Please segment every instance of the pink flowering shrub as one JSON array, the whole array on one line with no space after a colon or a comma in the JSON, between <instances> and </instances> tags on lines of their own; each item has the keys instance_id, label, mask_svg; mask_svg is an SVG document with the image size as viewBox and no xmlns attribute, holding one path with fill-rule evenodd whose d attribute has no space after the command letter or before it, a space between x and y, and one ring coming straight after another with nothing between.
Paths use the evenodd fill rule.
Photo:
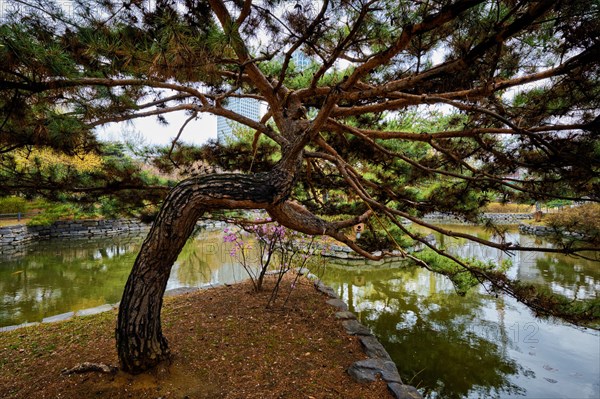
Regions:
<instances>
[{"instance_id":1,"label":"pink flowering shrub","mask_svg":"<svg viewBox=\"0 0 600 399\"><path fill-rule=\"evenodd\" d=\"M278 277L269 302L269 306L277 296L283 276L295 266L299 269L305 267L308 261L312 257L314 250L314 237L310 237L292 230L287 229L277 223L267 222L269 223L259 223L250 226L240 225L233 228L224 229L223 241L232 244L230 256L236 259L244 269L252 282L255 291L261 291L263 284L264 278L269 269ZM291 286L293 290L299 276L298 273Z\"/></svg>"}]
</instances>

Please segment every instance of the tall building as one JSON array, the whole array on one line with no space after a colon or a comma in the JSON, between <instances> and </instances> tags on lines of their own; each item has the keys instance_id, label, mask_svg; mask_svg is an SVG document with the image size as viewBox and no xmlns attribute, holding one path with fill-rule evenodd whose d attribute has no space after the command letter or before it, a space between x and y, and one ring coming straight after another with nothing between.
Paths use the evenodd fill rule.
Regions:
<instances>
[{"instance_id":1,"label":"tall building","mask_svg":"<svg viewBox=\"0 0 600 399\"><path fill-rule=\"evenodd\" d=\"M255 121L260 121L260 102L257 100L249 98L230 98L225 108L245 117L249 118ZM228 138L233 138L233 132L236 126L242 126L222 116L217 116L217 139L219 143L225 143Z\"/></svg>"},{"instance_id":2,"label":"tall building","mask_svg":"<svg viewBox=\"0 0 600 399\"><path fill-rule=\"evenodd\" d=\"M230 98L225 108L256 121L260 121L260 102L257 100L249 98ZM218 116L217 119L217 139L219 143L224 144L228 138L234 138L233 132L236 127L240 125L224 117ZM304 71L311 65L311 58L301 51L295 51L292 56L295 66L298 71Z\"/></svg>"},{"instance_id":3,"label":"tall building","mask_svg":"<svg viewBox=\"0 0 600 399\"><path fill-rule=\"evenodd\" d=\"M306 54L301 51L295 51L292 55L292 60L293 60L297 70L302 71L303 71L310 66L311 62L311 60Z\"/></svg>"}]
</instances>

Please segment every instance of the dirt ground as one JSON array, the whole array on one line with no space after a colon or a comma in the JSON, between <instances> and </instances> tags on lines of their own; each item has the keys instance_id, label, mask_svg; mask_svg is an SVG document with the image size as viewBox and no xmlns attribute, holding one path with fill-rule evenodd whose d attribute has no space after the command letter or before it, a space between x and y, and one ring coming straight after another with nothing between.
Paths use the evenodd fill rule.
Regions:
<instances>
[{"instance_id":1,"label":"dirt ground","mask_svg":"<svg viewBox=\"0 0 600 399\"><path fill-rule=\"evenodd\" d=\"M365 357L356 338L347 336L334 316L335 309L325 303L326 298L314 290L311 282L302 279L296 285L287 304L283 307L283 301L291 287L289 281L283 281L279 302L269 310L265 307L271 292L268 286L264 293L253 293L249 284L216 288L166 299L162 317L164 331L174 356L170 364L162 364L150 372L135 376L119 372L115 375L92 372L67 376L61 374L62 370L71 368L83 362L118 364L114 341L115 313L111 312L55 323L0 333L0 398L281 398L391 398L383 382L363 384L354 382L345 371L355 361Z\"/></svg>"}]
</instances>

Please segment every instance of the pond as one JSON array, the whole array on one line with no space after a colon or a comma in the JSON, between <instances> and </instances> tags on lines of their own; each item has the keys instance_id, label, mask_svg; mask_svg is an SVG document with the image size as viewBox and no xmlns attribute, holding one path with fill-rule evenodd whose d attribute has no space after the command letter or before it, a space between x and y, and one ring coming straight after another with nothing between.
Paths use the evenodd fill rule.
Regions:
<instances>
[{"instance_id":1,"label":"pond","mask_svg":"<svg viewBox=\"0 0 600 399\"><path fill-rule=\"evenodd\" d=\"M57 239L35 243L28 247L24 253L13 255L0 255L0 327L30 322L39 322L48 317L68 312L86 309L106 304L114 304L120 301L123 288L144 237L136 236L105 239ZM198 287L214 284L233 283L246 279L245 271L236 264L228 254L229 249L222 242L222 232L202 232L186 244L172 270L166 289L171 289L185 286Z\"/></svg>"},{"instance_id":2,"label":"pond","mask_svg":"<svg viewBox=\"0 0 600 399\"><path fill-rule=\"evenodd\" d=\"M579 328L561 322L535 318L525 306L508 297L491 295L483 289L474 290L463 297L456 294L451 282L446 278L418 267L352 268L329 265L323 278L349 305L350 310L356 313L363 324L368 325L386 348L396 363L404 381L418 387L428 398L600 398L600 335L597 331ZM514 253L509 275L520 280L544 284L556 292L580 298L597 296L600 292L600 263L553 254L533 253ZM450 251L463 257L500 261L508 257L504 253L475 243L445 238L439 235L435 238ZM526 246L550 246L543 239L514 233L508 233L508 240ZM489 239L493 238L481 228L455 225L446 227Z\"/></svg>"},{"instance_id":3,"label":"pond","mask_svg":"<svg viewBox=\"0 0 600 399\"><path fill-rule=\"evenodd\" d=\"M344 267L329 264L322 277L346 301L362 322L370 327L393 357L405 382L417 386L429 398L508 398L517 397L540 398L600 398L600 336L597 331L578 328L556 321L537 319L522 305L507 297L491 295L480 288L463 297L457 295L448 280L421 268L392 264L375 267ZM123 286L142 241L140 237L105 240L56 240L33 245L23 254L0 257L0 327L28 322L40 321L45 317L119 301ZM574 297L595 297L600 291L600 263L541 253L515 253L510 273L512 277L547 285L555 291ZM220 232L204 232L187 244L174 267L167 288L232 283L243 280L246 274L229 256ZM446 240L443 244L462 256L501 260L508 256L497 251L464 241ZM531 236L523 236L510 232L510 240L529 245L547 246L547 242ZM492 238L482 229L464 226L451 226L487 238Z\"/></svg>"}]
</instances>

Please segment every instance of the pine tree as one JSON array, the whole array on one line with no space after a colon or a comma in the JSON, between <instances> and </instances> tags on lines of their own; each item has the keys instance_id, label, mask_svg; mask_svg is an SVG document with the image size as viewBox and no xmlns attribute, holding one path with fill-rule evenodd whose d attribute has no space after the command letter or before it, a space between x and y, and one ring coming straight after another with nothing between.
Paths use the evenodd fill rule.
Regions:
<instances>
[{"instance_id":1,"label":"pine tree","mask_svg":"<svg viewBox=\"0 0 600 399\"><path fill-rule=\"evenodd\" d=\"M221 172L196 175L181 181L166 197L140 253L125 288L116 331L118 352L123 369L132 373L146 370L169 356L169 348L161 330L160 313L162 297L172 265L199 217L217 209L264 209L281 224L304 233L334 237L368 258L377 258L343 233L343 229L361 222L374 225L382 219L413 240L426 241L401 224L405 219L448 235L466 238L507 251L531 250L503 240L498 243L428 225L422 218L427 212L450 212L472 222L481 217L481 208L492 199L534 201L553 199L599 201L600 153L598 115L600 96L600 4L583 0L520 2L505 0L443 0L439 1L337 0L284 2L271 0L73 1L67 10L61 2L21 1L21 7L6 11L0 27L0 145L5 182L11 181L10 163L15 149L39 146L73 154L98 147L93 130L98 126L154 115L161 122L168 113L184 112L190 120L204 113L226 117L251 131L254 137L229 147L212 144L196 150L175 145L155 163L164 167L180 166L185 159L217 166ZM573 311L508 279L499 270L477 267L432 247L480 281L485 281L537 309L568 318ZM225 108L231 98L253 98L268 104L268 113L258 122ZM569 245L544 251L561 251L575 254L599 248ZM311 63L304 68L293 61L294 54L303 54ZM117 186L91 184L85 189L97 192ZM19 191L19 182L3 183L4 191ZM591 317L598 310L588 306L576 317ZM343 220L322 216L348 214ZM40 181L38 190L52 190Z\"/></svg>"}]
</instances>

